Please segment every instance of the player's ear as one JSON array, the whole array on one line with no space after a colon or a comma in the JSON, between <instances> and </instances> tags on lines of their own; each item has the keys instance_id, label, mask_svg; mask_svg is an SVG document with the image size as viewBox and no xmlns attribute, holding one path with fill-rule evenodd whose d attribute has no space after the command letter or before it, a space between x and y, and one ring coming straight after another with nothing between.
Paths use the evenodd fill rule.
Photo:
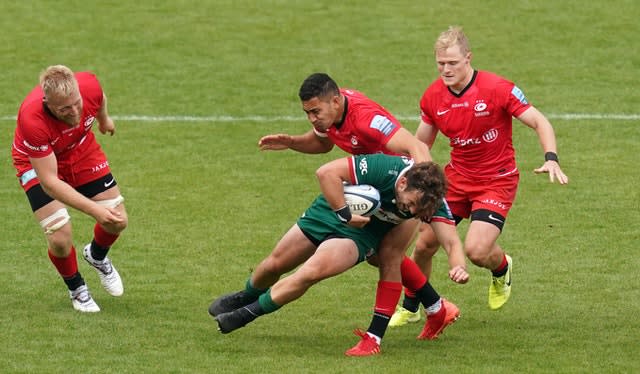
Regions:
<instances>
[{"instance_id":1,"label":"player's ear","mask_svg":"<svg viewBox=\"0 0 640 374\"><path fill-rule=\"evenodd\" d=\"M401 176L397 181L398 191L402 192L406 189L407 185L407 179L405 176Z\"/></svg>"}]
</instances>

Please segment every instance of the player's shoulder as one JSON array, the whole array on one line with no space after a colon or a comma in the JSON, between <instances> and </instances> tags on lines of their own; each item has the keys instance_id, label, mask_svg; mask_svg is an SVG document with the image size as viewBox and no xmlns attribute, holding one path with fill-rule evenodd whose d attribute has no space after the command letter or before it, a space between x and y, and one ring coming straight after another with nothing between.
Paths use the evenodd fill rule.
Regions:
<instances>
[{"instance_id":1,"label":"player's shoulder","mask_svg":"<svg viewBox=\"0 0 640 374\"><path fill-rule=\"evenodd\" d=\"M502 76L492 72L480 70L476 77L476 84L482 88L501 87L510 87L514 86L514 83L508 79Z\"/></svg>"},{"instance_id":2,"label":"player's shoulder","mask_svg":"<svg viewBox=\"0 0 640 374\"><path fill-rule=\"evenodd\" d=\"M373 154L366 154L358 156L353 156L355 159L359 159L360 163L360 166L364 166L366 169L366 165L371 164L375 165L377 167L381 167L386 168L391 167L396 169L400 168L401 169L405 167L413 164L413 160L410 158L405 156L384 154L385 153L375 153Z\"/></svg>"},{"instance_id":3,"label":"player's shoulder","mask_svg":"<svg viewBox=\"0 0 640 374\"><path fill-rule=\"evenodd\" d=\"M447 91L447 87L442 80L443 79L438 78L433 81L429 85L425 90L422 97L429 97L440 96L441 92Z\"/></svg>"},{"instance_id":4,"label":"player's shoulder","mask_svg":"<svg viewBox=\"0 0 640 374\"><path fill-rule=\"evenodd\" d=\"M81 94L83 98L99 105L102 101L103 91L100 83L96 75L91 72L86 71L74 73L75 74Z\"/></svg>"},{"instance_id":5,"label":"player's shoulder","mask_svg":"<svg viewBox=\"0 0 640 374\"><path fill-rule=\"evenodd\" d=\"M342 94L351 100L368 100L368 97L363 93L355 89L349 88L341 88L340 90L341 94Z\"/></svg>"},{"instance_id":6,"label":"player's shoulder","mask_svg":"<svg viewBox=\"0 0 640 374\"><path fill-rule=\"evenodd\" d=\"M87 71L77 72L75 74L76 79L78 82L79 87L81 91L86 90L101 90L101 86L99 81L97 77L94 73Z\"/></svg>"}]
</instances>

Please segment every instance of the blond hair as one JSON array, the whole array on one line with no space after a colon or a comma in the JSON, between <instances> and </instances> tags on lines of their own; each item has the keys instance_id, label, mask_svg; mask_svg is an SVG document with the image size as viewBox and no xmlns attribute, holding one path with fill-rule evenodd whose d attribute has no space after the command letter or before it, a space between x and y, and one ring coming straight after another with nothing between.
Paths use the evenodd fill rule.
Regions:
<instances>
[{"instance_id":1,"label":"blond hair","mask_svg":"<svg viewBox=\"0 0 640 374\"><path fill-rule=\"evenodd\" d=\"M78 83L72 70L63 65L55 65L47 67L44 71L42 71L39 78L41 87L46 98L54 97L67 97L78 91Z\"/></svg>"},{"instance_id":2,"label":"blond hair","mask_svg":"<svg viewBox=\"0 0 640 374\"><path fill-rule=\"evenodd\" d=\"M437 39L434 45L434 52L441 50L445 50L451 47L458 45L462 54L465 55L470 51L470 47L469 42L466 36L463 31L462 27L458 26L450 26L447 30L441 33Z\"/></svg>"}]
</instances>

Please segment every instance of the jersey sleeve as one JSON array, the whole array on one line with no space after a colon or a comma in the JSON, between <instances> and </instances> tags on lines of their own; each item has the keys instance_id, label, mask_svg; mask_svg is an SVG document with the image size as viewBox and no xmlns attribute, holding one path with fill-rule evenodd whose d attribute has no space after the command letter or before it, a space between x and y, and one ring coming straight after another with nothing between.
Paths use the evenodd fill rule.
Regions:
<instances>
[{"instance_id":1,"label":"jersey sleeve","mask_svg":"<svg viewBox=\"0 0 640 374\"><path fill-rule=\"evenodd\" d=\"M80 72L75 74L78 81L81 94L83 99L84 105L97 108L101 108L103 103L103 91L99 81L96 76L92 73L88 72Z\"/></svg>"},{"instance_id":2,"label":"jersey sleeve","mask_svg":"<svg viewBox=\"0 0 640 374\"><path fill-rule=\"evenodd\" d=\"M498 88L500 95L503 99L504 106L507 112L511 114L513 117L517 117L532 105L527 101L527 100L522 90L512 82L504 80L498 84Z\"/></svg>"},{"instance_id":3,"label":"jersey sleeve","mask_svg":"<svg viewBox=\"0 0 640 374\"><path fill-rule=\"evenodd\" d=\"M427 90L423 95L419 103L420 109L420 119L427 124L432 125L436 122L433 119L432 112L429 107L428 102L428 96L429 90Z\"/></svg>"},{"instance_id":4,"label":"jersey sleeve","mask_svg":"<svg viewBox=\"0 0 640 374\"><path fill-rule=\"evenodd\" d=\"M373 113L370 117L358 122L361 131L368 140L369 144L380 144L385 146L397 131L402 127L395 118L392 118L384 113L381 112L377 113Z\"/></svg>"},{"instance_id":5,"label":"jersey sleeve","mask_svg":"<svg viewBox=\"0 0 640 374\"><path fill-rule=\"evenodd\" d=\"M370 154L368 155L359 155L350 157L350 170L351 184L366 184L371 185L379 189L387 187L389 183L393 183L398 170L398 161L402 158L398 156L392 156L381 154ZM396 172L394 176L394 171Z\"/></svg>"},{"instance_id":6,"label":"jersey sleeve","mask_svg":"<svg viewBox=\"0 0 640 374\"><path fill-rule=\"evenodd\" d=\"M443 222L455 226L455 220L446 200L443 197L442 203L431 219L427 222Z\"/></svg>"},{"instance_id":7,"label":"jersey sleeve","mask_svg":"<svg viewBox=\"0 0 640 374\"><path fill-rule=\"evenodd\" d=\"M15 145L29 157L34 158L40 158L45 157L54 152L51 145L52 139L47 129L47 125L42 117L35 112L29 112L19 116L18 123L18 127L19 135L16 139L20 144Z\"/></svg>"}]
</instances>

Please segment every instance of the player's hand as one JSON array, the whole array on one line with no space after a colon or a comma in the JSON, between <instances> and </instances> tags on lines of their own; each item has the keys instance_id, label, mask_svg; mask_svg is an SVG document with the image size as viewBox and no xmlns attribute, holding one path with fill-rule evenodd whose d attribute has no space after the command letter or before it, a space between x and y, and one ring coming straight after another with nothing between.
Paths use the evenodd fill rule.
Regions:
<instances>
[{"instance_id":1,"label":"player's hand","mask_svg":"<svg viewBox=\"0 0 640 374\"><path fill-rule=\"evenodd\" d=\"M121 214L116 208L106 207L98 205L100 209L94 214L94 217L99 224L103 226L108 225L118 224L123 222L124 220Z\"/></svg>"},{"instance_id":2,"label":"player's hand","mask_svg":"<svg viewBox=\"0 0 640 374\"><path fill-rule=\"evenodd\" d=\"M107 132L112 136L114 135L115 131L115 125L111 117L107 116L105 120L103 121L99 121L99 130L102 134L106 134Z\"/></svg>"},{"instance_id":3,"label":"player's hand","mask_svg":"<svg viewBox=\"0 0 640 374\"><path fill-rule=\"evenodd\" d=\"M567 184L569 180L567 176L563 173L559 165L556 161L549 160L544 163L540 168L534 169L535 174L548 173L549 177L551 184L556 180L561 184Z\"/></svg>"},{"instance_id":4,"label":"player's hand","mask_svg":"<svg viewBox=\"0 0 640 374\"><path fill-rule=\"evenodd\" d=\"M260 150L283 150L288 149L292 142L292 137L287 134L276 134L272 135L268 135L261 138L258 143Z\"/></svg>"},{"instance_id":5,"label":"player's hand","mask_svg":"<svg viewBox=\"0 0 640 374\"><path fill-rule=\"evenodd\" d=\"M464 284L468 282L469 278L470 277L465 268L466 267L460 266L456 266L451 269L450 268L449 275L450 279L455 282L460 284Z\"/></svg>"},{"instance_id":6,"label":"player's hand","mask_svg":"<svg viewBox=\"0 0 640 374\"><path fill-rule=\"evenodd\" d=\"M370 222L370 217L360 216L362 215L357 215L353 214L351 219L347 224L350 226L357 228L361 228L365 226L366 224Z\"/></svg>"}]
</instances>

